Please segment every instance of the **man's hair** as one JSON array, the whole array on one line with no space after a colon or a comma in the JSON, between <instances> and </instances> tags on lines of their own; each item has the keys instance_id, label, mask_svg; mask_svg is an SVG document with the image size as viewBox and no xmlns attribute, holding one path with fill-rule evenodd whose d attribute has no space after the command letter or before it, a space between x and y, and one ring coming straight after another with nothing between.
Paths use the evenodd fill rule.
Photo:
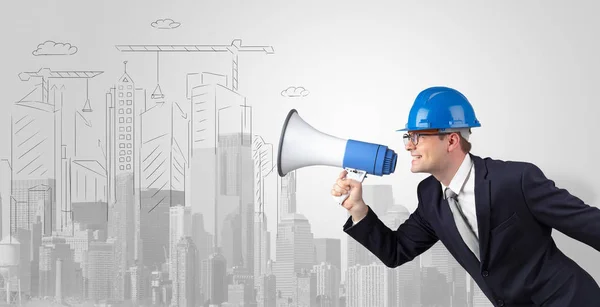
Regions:
<instances>
[{"instance_id":1,"label":"man's hair","mask_svg":"<svg viewBox=\"0 0 600 307\"><path fill-rule=\"evenodd\" d=\"M471 151L472 145L469 141L464 138L460 132L456 133L458 134L460 147L463 152L468 153ZM446 136L448 134L440 134L439 136L440 140L443 140Z\"/></svg>"}]
</instances>

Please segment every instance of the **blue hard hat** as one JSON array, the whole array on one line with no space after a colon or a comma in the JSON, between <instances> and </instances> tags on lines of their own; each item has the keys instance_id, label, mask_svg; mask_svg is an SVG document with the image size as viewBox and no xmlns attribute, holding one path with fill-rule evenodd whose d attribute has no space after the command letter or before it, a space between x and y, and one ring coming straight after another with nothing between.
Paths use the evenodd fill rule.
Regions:
<instances>
[{"instance_id":1,"label":"blue hard hat","mask_svg":"<svg viewBox=\"0 0 600 307\"><path fill-rule=\"evenodd\" d=\"M448 129L469 128L481 126L475 115L473 107L464 95L454 89L446 87L431 87L422 91L418 94L410 111L407 123L404 128L396 131L410 131L436 129L443 130Z\"/></svg>"}]
</instances>

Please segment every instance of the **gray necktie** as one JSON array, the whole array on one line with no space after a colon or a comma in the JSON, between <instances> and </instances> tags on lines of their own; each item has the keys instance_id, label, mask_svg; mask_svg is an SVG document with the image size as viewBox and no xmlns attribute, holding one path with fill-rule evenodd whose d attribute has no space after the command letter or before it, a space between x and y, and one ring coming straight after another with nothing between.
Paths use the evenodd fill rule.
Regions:
<instances>
[{"instance_id":1,"label":"gray necktie","mask_svg":"<svg viewBox=\"0 0 600 307\"><path fill-rule=\"evenodd\" d=\"M467 218L464 214L460 205L457 199L457 194L447 187L445 190L445 195L447 199L455 221L458 230L462 238L466 244L478 259L478 261L480 257L479 252L479 244L477 236L470 225Z\"/></svg>"}]
</instances>

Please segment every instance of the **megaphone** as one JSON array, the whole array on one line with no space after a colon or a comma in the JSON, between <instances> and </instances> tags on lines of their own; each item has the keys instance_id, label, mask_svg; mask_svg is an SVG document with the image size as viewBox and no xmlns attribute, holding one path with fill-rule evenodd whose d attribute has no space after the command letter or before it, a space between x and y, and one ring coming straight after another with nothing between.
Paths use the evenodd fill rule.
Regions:
<instances>
[{"instance_id":1,"label":"megaphone","mask_svg":"<svg viewBox=\"0 0 600 307\"><path fill-rule=\"evenodd\" d=\"M349 139L343 139L321 132L304 121L294 108L288 114L283 125L278 146L277 166L279 176L283 177L290 172L303 167L319 165L345 168L348 172L347 178L354 179L362 183L367 174L380 176L392 174L395 170L397 158L397 154L386 146ZM350 195L348 193L338 197L334 197L340 205Z\"/></svg>"}]
</instances>

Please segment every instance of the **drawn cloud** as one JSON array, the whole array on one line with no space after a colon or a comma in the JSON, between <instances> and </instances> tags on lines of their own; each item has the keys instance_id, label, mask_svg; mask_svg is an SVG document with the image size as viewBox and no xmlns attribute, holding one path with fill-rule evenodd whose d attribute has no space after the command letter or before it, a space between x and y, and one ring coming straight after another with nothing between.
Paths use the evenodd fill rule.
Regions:
<instances>
[{"instance_id":1,"label":"drawn cloud","mask_svg":"<svg viewBox=\"0 0 600 307\"><path fill-rule=\"evenodd\" d=\"M173 29L177 28L182 24L171 19L159 19L151 23L151 26L158 29Z\"/></svg>"},{"instance_id":2,"label":"drawn cloud","mask_svg":"<svg viewBox=\"0 0 600 307\"><path fill-rule=\"evenodd\" d=\"M72 55L79 51L77 47L73 46L69 43L59 43L49 40L45 42L38 45L36 50L31 53L35 56L56 55Z\"/></svg>"},{"instance_id":3,"label":"drawn cloud","mask_svg":"<svg viewBox=\"0 0 600 307\"><path fill-rule=\"evenodd\" d=\"M304 97L308 95L309 93L310 92L303 87L297 87L291 86L281 92L281 94L282 96L287 97Z\"/></svg>"}]
</instances>

